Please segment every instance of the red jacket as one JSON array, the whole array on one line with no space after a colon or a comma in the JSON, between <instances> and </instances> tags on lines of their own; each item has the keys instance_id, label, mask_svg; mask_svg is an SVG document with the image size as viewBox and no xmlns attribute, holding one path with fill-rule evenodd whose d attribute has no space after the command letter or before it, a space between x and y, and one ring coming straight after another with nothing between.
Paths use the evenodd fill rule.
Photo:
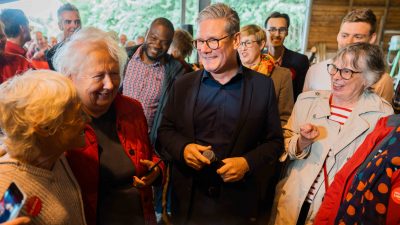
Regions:
<instances>
[{"instance_id":1,"label":"red jacket","mask_svg":"<svg viewBox=\"0 0 400 225\"><path fill-rule=\"evenodd\" d=\"M117 119L116 123L118 135L121 143L127 155L131 160L139 176L143 175L147 172L147 168L141 165L139 159L149 159L155 162L159 159L154 153L150 145L148 134L148 128L141 104L137 101L121 95L117 95L111 107L115 107ZM86 145L83 149L78 149L67 152L67 158L77 180L80 185L85 209L85 214L88 225L96 225L96 217L99 177L99 169L98 146L95 133L92 127L88 125L85 127ZM141 197L144 214L144 218L147 224L156 224L155 214L152 202L152 190L150 186L140 189Z\"/></svg>"},{"instance_id":2,"label":"red jacket","mask_svg":"<svg viewBox=\"0 0 400 225\"><path fill-rule=\"evenodd\" d=\"M12 42L8 41L7 40L5 47L5 52L9 53L14 54L20 55L24 57L26 56L26 52L27 52L25 49L18 45Z\"/></svg>"},{"instance_id":3,"label":"red jacket","mask_svg":"<svg viewBox=\"0 0 400 225\"><path fill-rule=\"evenodd\" d=\"M314 224L319 225L325 224L328 225L334 224L340 205L344 200L352 183L355 174L364 161L374 149L396 126L388 125L389 118L394 118L399 121L399 116L383 117L378 121L374 131L369 134L354 154L349 160L335 176L334 180L326 193L322 204L315 219ZM400 198L393 197L391 196L387 207L386 222L387 225L400 224L400 218L399 214L400 210ZM400 170L393 172L391 179L391 195L394 195L393 191L399 190L396 194L400 194L400 176L399 177Z\"/></svg>"},{"instance_id":4,"label":"red jacket","mask_svg":"<svg viewBox=\"0 0 400 225\"><path fill-rule=\"evenodd\" d=\"M0 83L2 83L8 79L14 76L14 75L21 74L26 71L34 67L23 57L19 55L7 53L3 52L3 54L0 54Z\"/></svg>"}]
</instances>

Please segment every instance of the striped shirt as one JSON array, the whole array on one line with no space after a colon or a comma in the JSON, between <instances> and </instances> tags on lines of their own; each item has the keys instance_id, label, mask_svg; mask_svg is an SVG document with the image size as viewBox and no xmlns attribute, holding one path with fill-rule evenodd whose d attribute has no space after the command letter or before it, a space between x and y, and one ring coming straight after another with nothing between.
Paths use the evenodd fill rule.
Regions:
<instances>
[{"instance_id":1,"label":"striped shirt","mask_svg":"<svg viewBox=\"0 0 400 225\"><path fill-rule=\"evenodd\" d=\"M159 62L152 64L147 64L142 61L140 57L143 51L141 46L140 46L129 61L126 70L123 82L123 95L133 98L141 102L148 125L150 132L161 95L161 92L165 74L165 67Z\"/></svg>"},{"instance_id":2,"label":"striped shirt","mask_svg":"<svg viewBox=\"0 0 400 225\"><path fill-rule=\"evenodd\" d=\"M333 105L331 101L332 97L331 96L330 103L330 107L331 115L327 118L338 123L342 126L344 125L344 124L348 119L352 111L352 109L337 106ZM312 203L313 200L317 192L317 188L322 186L321 185L323 181L324 183L323 172L323 168L322 168L315 180L308 193L306 200L308 203ZM326 166L324 162L324 167Z\"/></svg>"},{"instance_id":3,"label":"striped shirt","mask_svg":"<svg viewBox=\"0 0 400 225\"><path fill-rule=\"evenodd\" d=\"M330 120L337 122L342 125L346 122L350 115L352 111L352 109L345 108L336 106L334 105L332 105L330 106L331 110L331 114L329 117Z\"/></svg>"}]
</instances>

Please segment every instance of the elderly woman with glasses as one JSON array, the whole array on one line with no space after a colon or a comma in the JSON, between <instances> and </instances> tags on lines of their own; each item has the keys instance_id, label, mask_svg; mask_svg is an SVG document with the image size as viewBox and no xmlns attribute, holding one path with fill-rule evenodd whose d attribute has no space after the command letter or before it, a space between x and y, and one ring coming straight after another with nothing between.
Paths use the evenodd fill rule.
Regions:
<instances>
[{"instance_id":1,"label":"elderly woman with glasses","mask_svg":"<svg viewBox=\"0 0 400 225\"><path fill-rule=\"evenodd\" d=\"M293 96L293 92L291 74L290 70L282 67L276 66L273 57L267 54L262 54L262 50L264 49L266 42L266 35L263 29L257 25L248 25L241 28L240 33L240 45L238 49L240 59L243 65L251 69L270 77L273 81L275 89L275 93L278 101L278 109L282 127L287 123L293 108L294 103Z\"/></svg>"},{"instance_id":2,"label":"elderly woman with glasses","mask_svg":"<svg viewBox=\"0 0 400 225\"><path fill-rule=\"evenodd\" d=\"M322 201L324 195L338 170L343 166L366 137L374 128L377 121L382 117L392 114L393 110L389 103L370 91L369 87L377 81L385 71L382 51L376 46L365 43L356 43L341 49L334 58L332 64L326 65L332 80L332 91L313 91L304 93L299 96L291 116L287 124L284 128L285 146L286 153L280 159L284 160L287 156L291 160L284 178L278 184L271 221L271 224L312 224Z\"/></svg>"},{"instance_id":3,"label":"elderly woman with glasses","mask_svg":"<svg viewBox=\"0 0 400 225\"><path fill-rule=\"evenodd\" d=\"M87 144L82 150L68 152L67 158L82 190L82 197L84 201L86 218L89 225L102 224L112 225L119 224L156 224L153 203L151 184L160 176L160 169L156 164L159 160L150 145L146 120L140 102L117 94L127 57L125 50L107 33L98 29L89 27L80 30L72 36L70 40L58 50L53 61L56 69L70 78L76 87L78 95L82 101L85 112L92 118L92 122L84 128Z\"/></svg>"},{"instance_id":4,"label":"elderly woman with glasses","mask_svg":"<svg viewBox=\"0 0 400 225\"><path fill-rule=\"evenodd\" d=\"M1 130L0 135L0 179L0 197L4 194L8 187L13 183L24 193L25 202L20 212L20 216L31 216L31 224L43 224L50 225L71 224L82 225L86 224L79 186L64 155L65 151L85 145L85 138L83 132L87 117L83 112L81 102L71 81L61 74L46 70L29 71L21 76L15 76L0 85L0 124ZM5 224L26 224L30 219L25 217ZM5 218L0 218L0 223L4 222Z\"/></svg>"}]
</instances>

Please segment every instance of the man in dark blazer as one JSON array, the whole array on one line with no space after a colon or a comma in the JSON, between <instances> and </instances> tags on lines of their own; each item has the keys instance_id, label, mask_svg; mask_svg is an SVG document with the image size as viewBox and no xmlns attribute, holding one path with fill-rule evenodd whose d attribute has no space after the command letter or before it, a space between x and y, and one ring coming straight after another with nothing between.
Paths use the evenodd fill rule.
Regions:
<instances>
[{"instance_id":1,"label":"man in dark blazer","mask_svg":"<svg viewBox=\"0 0 400 225\"><path fill-rule=\"evenodd\" d=\"M309 66L309 62L307 56L295 52L288 49L283 45L284 41L287 36L289 31L290 19L288 15L284 13L274 12L265 20L265 26L267 38L267 45L268 53L273 56L275 60L277 65L290 69L292 74L293 89L294 99L296 101L298 95L302 92L306 74L308 70Z\"/></svg>"},{"instance_id":2,"label":"man in dark blazer","mask_svg":"<svg viewBox=\"0 0 400 225\"><path fill-rule=\"evenodd\" d=\"M171 207L173 224L253 224L266 223L265 198L269 179L272 175L272 169L283 149L283 140L273 83L270 78L242 66L237 55L237 49L239 45L239 18L235 10L222 3L217 3L204 9L197 18L198 29L197 38L194 42L205 69L187 74L175 81L166 105L158 134L158 148L163 158L168 159L172 162L171 182L172 188L172 203ZM212 152L216 157L210 157Z\"/></svg>"}]
</instances>

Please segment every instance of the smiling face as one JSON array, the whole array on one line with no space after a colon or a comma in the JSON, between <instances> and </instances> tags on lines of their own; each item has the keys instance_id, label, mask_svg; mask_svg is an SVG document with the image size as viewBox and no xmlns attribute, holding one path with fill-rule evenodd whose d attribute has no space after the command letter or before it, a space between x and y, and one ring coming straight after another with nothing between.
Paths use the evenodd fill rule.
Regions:
<instances>
[{"instance_id":1,"label":"smiling face","mask_svg":"<svg viewBox=\"0 0 400 225\"><path fill-rule=\"evenodd\" d=\"M64 39L71 37L74 32L81 28L81 22L79 12L75 11L63 11L61 15L59 20L59 26L60 30L62 30L64 35Z\"/></svg>"},{"instance_id":2,"label":"smiling face","mask_svg":"<svg viewBox=\"0 0 400 225\"><path fill-rule=\"evenodd\" d=\"M249 66L254 65L260 62L261 58L261 51L265 45L265 41L259 43L255 35L245 35L241 33L240 38L240 42L241 44L238 49L239 55L241 60L244 65Z\"/></svg>"},{"instance_id":3,"label":"smiling face","mask_svg":"<svg viewBox=\"0 0 400 225\"><path fill-rule=\"evenodd\" d=\"M106 50L98 50L90 53L81 65L78 73L70 76L77 90L79 96L83 103L84 109L90 115L94 117L98 117L107 112L117 93L120 83L119 65L117 61L112 58Z\"/></svg>"},{"instance_id":4,"label":"smiling face","mask_svg":"<svg viewBox=\"0 0 400 225\"><path fill-rule=\"evenodd\" d=\"M286 18L270 18L267 23L266 32L268 45L272 47L276 47L283 46L284 41L289 32L285 31L287 32L278 32L280 31L272 32L271 30L287 29L287 23L285 19Z\"/></svg>"},{"instance_id":5,"label":"smiling face","mask_svg":"<svg viewBox=\"0 0 400 225\"><path fill-rule=\"evenodd\" d=\"M366 86L366 81L363 75L365 66L363 65L359 65L361 69L357 69L352 66L351 63L353 56L346 54L343 58L343 60L339 58L333 63L338 69L342 69L346 68L356 72L362 72L360 73L353 73L352 78L348 80L343 79L340 75L339 70L335 75L331 75L332 87L332 94L334 98L339 99L346 102L353 102L357 101L359 97L362 93Z\"/></svg>"},{"instance_id":6,"label":"smiling face","mask_svg":"<svg viewBox=\"0 0 400 225\"><path fill-rule=\"evenodd\" d=\"M166 54L168 50L173 39L174 32L165 26L161 24L153 24L149 31L144 44L143 45L143 50L148 59L152 62L159 60Z\"/></svg>"},{"instance_id":7,"label":"smiling face","mask_svg":"<svg viewBox=\"0 0 400 225\"><path fill-rule=\"evenodd\" d=\"M211 39L220 39L229 35L228 37L223 39L219 41L219 47L214 50L210 49L205 42L201 46L197 46L198 53L202 63L205 69L212 74L221 74L236 68L237 67L236 60L236 50L239 45L239 34L228 34L224 29L220 29L227 27L227 21L224 19L207 19L200 22L198 28L197 36L197 40L205 41Z\"/></svg>"},{"instance_id":8,"label":"smiling face","mask_svg":"<svg viewBox=\"0 0 400 225\"><path fill-rule=\"evenodd\" d=\"M371 30L371 26L369 23L363 22L344 22L341 26L339 32L337 36L338 47L339 49L344 47L350 44L355 43L363 42L367 43L374 44L374 43L376 39L376 33L370 34Z\"/></svg>"}]
</instances>

